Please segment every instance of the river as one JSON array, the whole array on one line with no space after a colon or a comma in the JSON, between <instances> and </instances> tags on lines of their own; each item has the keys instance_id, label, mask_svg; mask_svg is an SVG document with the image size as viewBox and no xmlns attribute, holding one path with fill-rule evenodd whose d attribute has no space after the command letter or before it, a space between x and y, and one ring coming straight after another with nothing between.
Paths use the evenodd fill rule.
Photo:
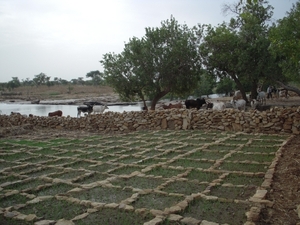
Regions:
<instances>
[{"instance_id":1,"label":"river","mask_svg":"<svg viewBox=\"0 0 300 225\"><path fill-rule=\"evenodd\" d=\"M77 109L78 105L70 105L58 104L60 105L54 104L26 104L14 103L9 103L5 102L7 103L0 103L0 114L10 115L12 111L13 112L17 112L21 114L27 115L32 114L38 116L48 116L48 113L53 111L60 110L63 112L63 116L77 117ZM121 113L125 111L125 112L132 111L141 111L143 104L142 102L137 102L136 104L120 105L108 105L108 109L105 110L105 112L109 111L114 112L119 112ZM221 94L212 94L207 97L212 98L217 98L225 95ZM147 103L149 107L150 102L147 102ZM205 98L208 96L206 96L201 96Z\"/></svg>"},{"instance_id":2,"label":"river","mask_svg":"<svg viewBox=\"0 0 300 225\"><path fill-rule=\"evenodd\" d=\"M48 113L53 111L60 110L63 112L63 116L77 117L77 109L78 105L56 105L30 104L8 103L0 103L0 114L10 115L12 111L13 112L18 112L18 113L27 115L32 114L38 116L48 116ZM106 109L105 112L108 111L114 112L135 111L141 111L141 106L142 108L143 104L138 102L137 104L131 105L116 105L108 106L109 109Z\"/></svg>"}]
</instances>

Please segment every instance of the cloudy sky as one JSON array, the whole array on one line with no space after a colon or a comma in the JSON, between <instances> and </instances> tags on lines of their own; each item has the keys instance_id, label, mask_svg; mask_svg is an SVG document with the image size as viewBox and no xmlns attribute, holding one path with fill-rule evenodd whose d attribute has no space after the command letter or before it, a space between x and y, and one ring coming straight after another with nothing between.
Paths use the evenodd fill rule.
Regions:
<instances>
[{"instance_id":1,"label":"cloudy sky","mask_svg":"<svg viewBox=\"0 0 300 225\"><path fill-rule=\"evenodd\" d=\"M222 5L238 2L238 0L112 0L87 0L83 1L75 0L0 0L0 82L8 82L14 77L18 77L21 81L27 78L31 79L42 72L51 77L51 81L56 77L68 80L81 77L85 80L88 72L96 70L103 71L100 61L105 53L113 52L120 53L130 38L135 37L141 38L145 33L145 27L160 27L161 21L169 19L171 15L181 24L186 24L190 27L199 24L211 24L215 26L230 19L233 15L225 16L222 12ZM268 0L274 8L274 21L283 18L297 0Z\"/></svg>"}]
</instances>

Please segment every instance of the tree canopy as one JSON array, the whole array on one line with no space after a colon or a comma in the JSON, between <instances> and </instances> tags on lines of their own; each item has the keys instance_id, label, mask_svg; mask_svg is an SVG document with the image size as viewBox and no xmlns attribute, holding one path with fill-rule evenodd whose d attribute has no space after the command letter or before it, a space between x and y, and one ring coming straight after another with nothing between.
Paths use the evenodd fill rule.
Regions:
<instances>
[{"instance_id":1,"label":"tree canopy","mask_svg":"<svg viewBox=\"0 0 300 225\"><path fill-rule=\"evenodd\" d=\"M198 44L199 37L196 35L197 29L191 29L186 25L180 25L173 16L171 19L162 22L160 28L146 28L146 35L140 39L135 37L129 40L129 43L125 44L123 52L119 54L109 53L105 54L101 62L104 68L104 75L107 82L125 99L130 99L138 97L145 102L148 97L151 101L151 108L153 111L158 100L167 94L171 93L182 96L187 96L195 89L200 78L201 72L201 63L198 51Z\"/></svg>"},{"instance_id":2,"label":"tree canopy","mask_svg":"<svg viewBox=\"0 0 300 225\"><path fill-rule=\"evenodd\" d=\"M282 69L288 80L293 80L299 82L300 74L300 2L296 2L298 3L294 4L290 12L287 13L287 16L279 20L277 24L273 24L270 30L269 38L271 42L270 50L273 55L277 58L279 64Z\"/></svg>"},{"instance_id":3,"label":"tree canopy","mask_svg":"<svg viewBox=\"0 0 300 225\"><path fill-rule=\"evenodd\" d=\"M236 18L232 18L229 24L224 23L216 27L207 26L205 36L199 50L203 58L203 62L208 70L213 71L221 80L228 76L236 83L236 87L240 90L245 100L247 99L245 92L250 88L252 97L256 97L256 91L258 83L263 83L267 80L273 79L281 73L274 59L268 51L270 44L268 37L268 27L267 22L271 17L273 8L264 1L241 1L233 6L227 6L227 9L236 14Z\"/></svg>"}]
</instances>

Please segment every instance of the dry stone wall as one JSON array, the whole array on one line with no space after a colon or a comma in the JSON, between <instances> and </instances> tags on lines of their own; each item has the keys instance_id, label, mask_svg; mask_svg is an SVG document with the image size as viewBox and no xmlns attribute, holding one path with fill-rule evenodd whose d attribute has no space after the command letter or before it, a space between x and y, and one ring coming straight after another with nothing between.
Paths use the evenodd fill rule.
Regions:
<instances>
[{"instance_id":1,"label":"dry stone wall","mask_svg":"<svg viewBox=\"0 0 300 225\"><path fill-rule=\"evenodd\" d=\"M149 111L131 112L125 112L121 113L115 112L106 112L102 114L92 115L80 118L66 117L27 117L20 115L0 115L0 127L22 126L26 125L32 127L46 127L58 129L95 131L116 132L114 131L123 132L145 130L162 130L166 129L173 130L184 130L191 129L208 130L231 131L241 131L249 133L266 133L270 134L279 133L287 133L300 134L300 107L295 107L283 108L275 107L270 110L261 112L256 110L242 111L234 109L228 109L220 111L187 109L176 109Z\"/></svg>"}]
</instances>

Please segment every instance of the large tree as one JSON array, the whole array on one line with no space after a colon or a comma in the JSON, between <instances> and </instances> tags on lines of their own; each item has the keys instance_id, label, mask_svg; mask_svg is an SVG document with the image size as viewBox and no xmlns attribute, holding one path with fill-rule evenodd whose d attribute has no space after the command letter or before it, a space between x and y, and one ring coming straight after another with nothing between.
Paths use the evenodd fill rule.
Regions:
<instances>
[{"instance_id":1,"label":"large tree","mask_svg":"<svg viewBox=\"0 0 300 225\"><path fill-rule=\"evenodd\" d=\"M259 82L263 83L271 77L274 77L280 74L274 58L272 58L268 50L270 43L268 39L268 22L272 15L272 8L267 1L241 1L232 6L227 6L227 10L235 13L236 17L231 19L229 24L224 23L215 28L208 26L206 35L200 49L200 53L204 60L206 66L210 71L214 71L221 79L230 76L234 81L238 89L240 89L244 99L247 100L245 92L250 82L251 88L251 94L253 98L257 96L256 90Z\"/></svg>"},{"instance_id":2,"label":"large tree","mask_svg":"<svg viewBox=\"0 0 300 225\"><path fill-rule=\"evenodd\" d=\"M12 80L7 83L8 90L9 89L13 89L21 86L21 84L18 77L12 77Z\"/></svg>"},{"instance_id":3,"label":"large tree","mask_svg":"<svg viewBox=\"0 0 300 225\"><path fill-rule=\"evenodd\" d=\"M295 4L294 4L290 12L287 13L287 16L277 21L277 24L273 24L270 30L269 38L271 42L270 51L278 61L284 75L278 82L281 86L300 95L300 91L298 88L287 85L286 86L286 82L291 81L295 82L299 84L300 80L300 3L299 1Z\"/></svg>"},{"instance_id":4,"label":"large tree","mask_svg":"<svg viewBox=\"0 0 300 225\"><path fill-rule=\"evenodd\" d=\"M109 53L104 55L103 60L100 61L105 69L104 74L106 81L124 98L132 98L137 96L145 102L147 98L151 100L151 109L154 110L157 103L162 97L169 93L180 96L186 96L193 92L197 85L201 74L201 63L197 48L199 38L195 33L200 31L195 29L191 29L186 25L180 25L173 16L171 19L162 22L160 28L145 28L146 34L140 39L135 37L129 40L129 43L125 44L123 52L119 54Z\"/></svg>"},{"instance_id":5,"label":"large tree","mask_svg":"<svg viewBox=\"0 0 300 225\"><path fill-rule=\"evenodd\" d=\"M33 78L33 81L36 86L42 85L44 84L48 84L50 79L51 78L44 73L39 73L41 74L35 75L35 78Z\"/></svg>"},{"instance_id":6,"label":"large tree","mask_svg":"<svg viewBox=\"0 0 300 225\"><path fill-rule=\"evenodd\" d=\"M97 71L92 71L86 74L86 78L91 78L92 80L93 85L100 85L104 83L102 82L104 82L102 77L103 75L100 71L96 70Z\"/></svg>"}]
</instances>

